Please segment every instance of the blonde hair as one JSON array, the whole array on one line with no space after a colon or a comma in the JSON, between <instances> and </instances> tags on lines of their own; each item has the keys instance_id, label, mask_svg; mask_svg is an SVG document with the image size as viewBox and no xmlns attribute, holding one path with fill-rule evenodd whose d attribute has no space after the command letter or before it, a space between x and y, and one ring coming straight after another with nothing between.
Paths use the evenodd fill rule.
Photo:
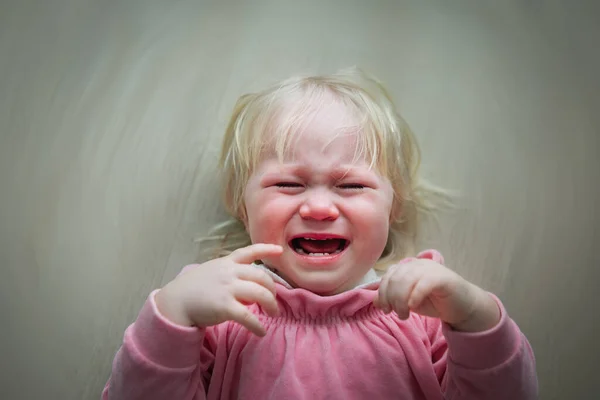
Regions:
<instances>
[{"instance_id":1,"label":"blonde hair","mask_svg":"<svg viewBox=\"0 0 600 400\"><path fill-rule=\"evenodd\" d=\"M225 133L220 161L220 167L223 177L225 206L232 218L214 227L211 235L200 241L211 243L206 250L214 257L221 257L236 249L252 244L244 226L245 210L243 202L244 190L248 180L267 144L266 134L275 139L275 150L280 160L293 144L292 139L306 121L307 116L321 107L327 99L333 98L348 108L357 117L359 134L356 157L367 157L373 167L389 179L394 190L394 207L386 246L375 268L381 271L386 269L388 265L414 253L414 247L421 217L432 214L440 205L449 204L448 192L429 184L419 177L420 153L416 140L410 128L397 111L391 97L380 81L357 68L349 68L330 75L316 76L298 76L290 78L259 92L241 96L235 106Z\"/></svg>"}]
</instances>

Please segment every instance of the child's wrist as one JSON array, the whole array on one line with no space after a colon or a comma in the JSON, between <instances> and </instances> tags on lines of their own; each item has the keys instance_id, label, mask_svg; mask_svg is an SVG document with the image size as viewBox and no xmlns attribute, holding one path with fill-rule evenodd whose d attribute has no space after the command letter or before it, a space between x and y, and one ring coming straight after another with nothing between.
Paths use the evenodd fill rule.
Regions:
<instances>
[{"instance_id":1,"label":"child's wrist","mask_svg":"<svg viewBox=\"0 0 600 400\"><path fill-rule=\"evenodd\" d=\"M155 299L157 308L161 315L174 324L187 327L194 326L194 323L190 320L180 302L173 297L169 290L168 285L156 292Z\"/></svg>"},{"instance_id":2,"label":"child's wrist","mask_svg":"<svg viewBox=\"0 0 600 400\"><path fill-rule=\"evenodd\" d=\"M491 329L497 325L501 317L500 308L494 299L486 292L479 288L477 288L476 301L476 305L473 310L465 320L455 324L450 324L454 330L464 332L482 332Z\"/></svg>"}]
</instances>

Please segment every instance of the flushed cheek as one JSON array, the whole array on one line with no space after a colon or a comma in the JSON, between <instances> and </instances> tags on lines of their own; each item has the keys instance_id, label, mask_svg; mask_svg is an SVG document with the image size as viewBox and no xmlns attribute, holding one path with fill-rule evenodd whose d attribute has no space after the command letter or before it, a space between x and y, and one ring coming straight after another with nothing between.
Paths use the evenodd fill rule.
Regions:
<instances>
[{"instance_id":1,"label":"flushed cheek","mask_svg":"<svg viewBox=\"0 0 600 400\"><path fill-rule=\"evenodd\" d=\"M364 229L376 231L380 229L387 230L387 226L389 222L391 207L390 202L384 202L379 199L366 199L366 201L350 205L345 211L354 224L360 226Z\"/></svg>"},{"instance_id":2,"label":"flushed cheek","mask_svg":"<svg viewBox=\"0 0 600 400\"><path fill-rule=\"evenodd\" d=\"M355 244L361 244L361 250L370 255L375 254L380 255L384 248L387 241L389 230L389 217L385 214L373 211L369 212L365 211L360 216L360 218L355 219L354 223L356 239L360 239Z\"/></svg>"},{"instance_id":3,"label":"flushed cheek","mask_svg":"<svg viewBox=\"0 0 600 400\"><path fill-rule=\"evenodd\" d=\"M249 233L251 237L253 243L276 243L276 238L275 231L278 229L267 218L260 216L259 217L250 221L249 226Z\"/></svg>"},{"instance_id":4,"label":"flushed cheek","mask_svg":"<svg viewBox=\"0 0 600 400\"><path fill-rule=\"evenodd\" d=\"M277 234L281 233L285 227L286 221L289 217L290 211L290 207L285 201L285 199L275 193L269 193L260 188L251 187L247 193L253 193L245 198L246 204L247 222L246 227L254 243L262 242L263 243L277 243Z\"/></svg>"},{"instance_id":5,"label":"flushed cheek","mask_svg":"<svg viewBox=\"0 0 600 400\"><path fill-rule=\"evenodd\" d=\"M256 243L278 243L285 230L288 219L288 213L279 208L266 205L260 211L250 216L249 217L249 232L253 242Z\"/></svg>"},{"instance_id":6,"label":"flushed cheek","mask_svg":"<svg viewBox=\"0 0 600 400\"><path fill-rule=\"evenodd\" d=\"M375 228L365 226L360 235L360 239L359 243L354 244L361 244L362 251L366 254L381 254L384 248L387 241L388 235L388 225L382 221L379 226Z\"/></svg>"}]
</instances>

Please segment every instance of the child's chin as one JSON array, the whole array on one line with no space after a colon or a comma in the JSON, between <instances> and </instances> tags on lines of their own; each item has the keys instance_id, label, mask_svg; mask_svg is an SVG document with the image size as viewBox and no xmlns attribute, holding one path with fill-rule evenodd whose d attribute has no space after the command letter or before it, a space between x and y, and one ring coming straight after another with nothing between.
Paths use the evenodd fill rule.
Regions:
<instances>
[{"instance_id":1,"label":"child's chin","mask_svg":"<svg viewBox=\"0 0 600 400\"><path fill-rule=\"evenodd\" d=\"M305 275L303 274L296 279L296 286L322 296L328 296L338 294L345 290L345 282L330 271L311 271L311 273Z\"/></svg>"}]
</instances>

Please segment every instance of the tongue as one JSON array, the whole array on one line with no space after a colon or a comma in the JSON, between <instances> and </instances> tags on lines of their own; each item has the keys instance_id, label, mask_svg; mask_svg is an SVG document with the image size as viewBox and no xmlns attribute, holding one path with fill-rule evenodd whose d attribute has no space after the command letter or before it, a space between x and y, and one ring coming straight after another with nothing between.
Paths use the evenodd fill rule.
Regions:
<instances>
[{"instance_id":1,"label":"tongue","mask_svg":"<svg viewBox=\"0 0 600 400\"><path fill-rule=\"evenodd\" d=\"M340 247L341 243L341 239L314 240L308 240L300 238L298 239L298 243L303 250L308 253L332 253L336 251Z\"/></svg>"}]
</instances>

